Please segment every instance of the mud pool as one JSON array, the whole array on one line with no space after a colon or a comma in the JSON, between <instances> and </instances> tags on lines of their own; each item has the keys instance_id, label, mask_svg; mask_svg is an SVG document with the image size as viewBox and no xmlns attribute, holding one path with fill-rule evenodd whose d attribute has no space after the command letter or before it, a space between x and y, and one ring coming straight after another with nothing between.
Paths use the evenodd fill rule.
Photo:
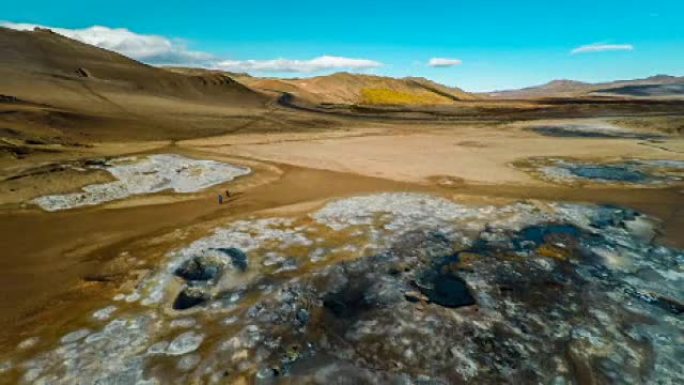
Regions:
<instances>
[{"instance_id":1,"label":"mud pool","mask_svg":"<svg viewBox=\"0 0 684 385\"><path fill-rule=\"evenodd\" d=\"M214 185L230 181L236 178L250 173L250 169L211 160L197 160L174 154L159 154L143 157L128 157L104 161L90 165L89 169L101 169L110 173L116 180L112 182L86 186L79 192L60 195L50 195L37 198L32 201L46 211L54 211L71 209L86 206L96 205L125 198L136 195L149 194L166 190L172 190L178 193L185 193L196 192Z\"/></svg>"},{"instance_id":2,"label":"mud pool","mask_svg":"<svg viewBox=\"0 0 684 385\"><path fill-rule=\"evenodd\" d=\"M684 182L684 161L668 160L631 160L607 162L596 162L554 158L536 158L519 164L518 167L531 173L542 179L557 183L566 184L578 183L615 184L650 186L654 187L678 184Z\"/></svg>"},{"instance_id":3,"label":"mud pool","mask_svg":"<svg viewBox=\"0 0 684 385\"><path fill-rule=\"evenodd\" d=\"M566 138L585 138L608 139L629 139L648 140L663 139L663 135L639 132L611 126L596 126L574 125L566 125L562 126L537 126L528 128L528 130L546 136Z\"/></svg>"},{"instance_id":4,"label":"mud pool","mask_svg":"<svg viewBox=\"0 0 684 385\"><path fill-rule=\"evenodd\" d=\"M675 384L684 382L684 345L682 313L684 309L684 252L652 243L659 222L634 211L612 206L525 202L501 206L469 206L427 194L389 193L334 200L313 213L287 217L254 217L226 224L209 235L167 255L165 263L138 283L135 290L117 293L109 305L84 316L84 325L50 342L37 335L21 343L0 365L5 373L17 371L25 384L216 384L242 380L260 383L339 383L376 384L526 383ZM193 299L178 307L179 298Z\"/></svg>"}]
</instances>

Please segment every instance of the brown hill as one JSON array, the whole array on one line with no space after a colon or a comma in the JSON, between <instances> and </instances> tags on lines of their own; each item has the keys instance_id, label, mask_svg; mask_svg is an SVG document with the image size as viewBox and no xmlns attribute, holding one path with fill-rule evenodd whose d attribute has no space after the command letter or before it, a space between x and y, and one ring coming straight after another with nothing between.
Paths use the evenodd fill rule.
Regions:
<instances>
[{"instance_id":1,"label":"brown hill","mask_svg":"<svg viewBox=\"0 0 684 385\"><path fill-rule=\"evenodd\" d=\"M684 77L677 77L665 75L658 75L649 78L597 83L588 83L570 80L555 80L543 85L514 90L497 91L483 94L490 97L502 99L532 99L537 98L603 96L642 97L671 97L676 98L684 96Z\"/></svg>"},{"instance_id":2,"label":"brown hill","mask_svg":"<svg viewBox=\"0 0 684 385\"><path fill-rule=\"evenodd\" d=\"M261 103L264 99L222 73L204 73L200 75L188 75L175 73L140 63L119 54L73 40L47 30L21 31L0 28L0 71L7 75L1 84L4 89L10 89L16 82L7 81L10 75L22 74L33 76L40 84L34 85L48 88L64 86L63 82L78 82L110 92L144 92L153 95L204 100L229 101L247 105ZM34 99L49 98L51 95L22 94L25 83L13 90L16 96Z\"/></svg>"},{"instance_id":3,"label":"brown hill","mask_svg":"<svg viewBox=\"0 0 684 385\"><path fill-rule=\"evenodd\" d=\"M473 95L457 88L452 88L421 78L410 78L398 79L389 77L344 73L337 73L332 75L295 79L279 79L242 76L236 79L256 90L286 92L293 94L297 98L315 104L359 104L382 105L443 105L452 104L456 101L476 99Z\"/></svg>"},{"instance_id":4,"label":"brown hill","mask_svg":"<svg viewBox=\"0 0 684 385\"><path fill-rule=\"evenodd\" d=\"M250 89L221 73L181 74L143 64L116 53L73 40L47 30L22 31L0 28L0 95L4 95L0 104L0 124L11 128L22 123L29 128L52 128L54 135L68 137L91 137L160 138L197 136L209 132L219 132L245 123L245 116L264 110L268 97Z\"/></svg>"}]
</instances>

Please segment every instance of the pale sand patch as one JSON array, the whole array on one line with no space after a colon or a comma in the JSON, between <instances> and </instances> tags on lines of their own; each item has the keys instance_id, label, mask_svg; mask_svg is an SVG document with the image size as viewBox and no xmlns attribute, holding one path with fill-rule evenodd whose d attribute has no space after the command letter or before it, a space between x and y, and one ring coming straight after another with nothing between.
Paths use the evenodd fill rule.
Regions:
<instances>
[{"instance_id":1,"label":"pale sand patch","mask_svg":"<svg viewBox=\"0 0 684 385\"><path fill-rule=\"evenodd\" d=\"M544 183L511 166L511 162L529 157L558 156L589 158L632 157L650 159L684 159L684 154L672 153L652 145L640 144L639 140L567 138L544 137L533 133L509 129L479 127L448 130L423 130L419 133L391 135L350 135L324 139L314 135L305 140L305 134L299 134L288 141L285 133L275 141L250 142L247 138L232 138L229 146L216 146L220 139L214 142L207 141L199 145L203 150L242 156L306 167L347 172L408 182L425 182L429 177L438 175L462 178L467 182L488 184L499 183L531 184L538 185ZM670 139L666 146L678 148L683 139Z\"/></svg>"},{"instance_id":2,"label":"pale sand patch","mask_svg":"<svg viewBox=\"0 0 684 385\"><path fill-rule=\"evenodd\" d=\"M292 133L277 133L237 134L233 134L215 137L203 138L180 141L178 144L183 147L217 147L233 145L256 144L269 144L286 142L305 141L325 139L333 139L364 136L380 135L389 131L385 128L377 127L370 127L366 128L342 129L331 131Z\"/></svg>"}]
</instances>

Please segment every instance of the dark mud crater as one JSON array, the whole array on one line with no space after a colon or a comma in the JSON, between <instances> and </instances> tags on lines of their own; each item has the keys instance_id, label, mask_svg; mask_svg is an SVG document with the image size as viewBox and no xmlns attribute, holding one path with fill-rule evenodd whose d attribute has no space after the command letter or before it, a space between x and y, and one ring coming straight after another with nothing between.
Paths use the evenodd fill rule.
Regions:
<instances>
[{"instance_id":1,"label":"dark mud crater","mask_svg":"<svg viewBox=\"0 0 684 385\"><path fill-rule=\"evenodd\" d=\"M609 331L616 327L620 330L639 318L615 299L615 293L621 293L656 312L660 309L666 314L679 315L683 306L662 296L651 298L622 278L620 273L605 267L603 258L593 252L595 246L622 247L599 233L608 229L622 228L639 217L637 212L606 206L597 210L591 225L597 232L562 223L549 223L530 226L509 233L487 228L470 248L458 250L438 231L412 232L400 237L386 253L329 267L300 283L287 286L286 301L263 303L252 309L251 315L256 322L271 322L275 319L297 327L286 327L270 337L304 341L312 348L309 354L285 365L282 356L272 356L272 368L265 373L278 373L278 377L267 376L258 383L280 383L281 375L304 384L314 382L314 377L337 384L336 374L352 371L360 384L393 383L422 378L432 384L460 383L467 380L485 384L506 383L549 383L559 376L557 369L548 362L555 360L582 373L565 372L561 377L568 379L589 376L597 383L613 383L618 379L637 379L649 370L649 359L638 360L627 370L622 364L634 349L642 349L643 338ZM605 339L611 340L617 348L610 357L599 358L587 353L589 340L596 344ZM297 321L301 309L306 309L306 326Z\"/></svg>"},{"instance_id":2,"label":"dark mud crater","mask_svg":"<svg viewBox=\"0 0 684 385\"><path fill-rule=\"evenodd\" d=\"M636 159L620 161L610 161L606 162L555 158L534 158L527 161L517 163L517 166L544 179L560 183L586 182L604 184L615 184L653 186L662 186L680 183L684 180L684 161L678 160L640 160Z\"/></svg>"},{"instance_id":3,"label":"dark mud crater","mask_svg":"<svg viewBox=\"0 0 684 385\"><path fill-rule=\"evenodd\" d=\"M664 138L665 136L656 134L636 132L632 132L625 130L609 129L598 127L570 126L535 126L526 129L544 136L567 138L585 138L608 139L626 139L649 140L655 140Z\"/></svg>"}]
</instances>

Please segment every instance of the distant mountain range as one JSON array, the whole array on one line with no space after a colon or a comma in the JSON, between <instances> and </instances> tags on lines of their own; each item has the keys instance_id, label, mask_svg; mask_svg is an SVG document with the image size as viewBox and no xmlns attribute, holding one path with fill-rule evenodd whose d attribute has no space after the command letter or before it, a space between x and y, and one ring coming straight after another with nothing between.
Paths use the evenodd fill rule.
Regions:
<instances>
[{"instance_id":1,"label":"distant mountain range","mask_svg":"<svg viewBox=\"0 0 684 385\"><path fill-rule=\"evenodd\" d=\"M526 99L560 97L577 97L600 96L629 97L638 97L661 98L665 97L684 98L684 77L678 77L666 75L659 75L641 79L596 83L588 83L570 80L555 80L542 85L515 90L498 91L480 94L483 96L504 99Z\"/></svg>"},{"instance_id":2,"label":"distant mountain range","mask_svg":"<svg viewBox=\"0 0 684 385\"><path fill-rule=\"evenodd\" d=\"M274 98L285 94L300 102L316 105L454 105L464 101L503 99L530 99L554 97L573 98L581 97L678 98L684 96L684 78L662 75L641 79L592 84L568 80L558 80L536 87L488 93L476 94L418 77L396 78L361 74L339 73L323 76L290 79L254 77L249 75L196 68L170 68L149 66L113 52L73 40L45 29L22 31L0 28L0 95L8 98L92 113L96 111L116 113L152 108L178 112L169 102L219 105L223 107L262 109Z\"/></svg>"}]
</instances>

